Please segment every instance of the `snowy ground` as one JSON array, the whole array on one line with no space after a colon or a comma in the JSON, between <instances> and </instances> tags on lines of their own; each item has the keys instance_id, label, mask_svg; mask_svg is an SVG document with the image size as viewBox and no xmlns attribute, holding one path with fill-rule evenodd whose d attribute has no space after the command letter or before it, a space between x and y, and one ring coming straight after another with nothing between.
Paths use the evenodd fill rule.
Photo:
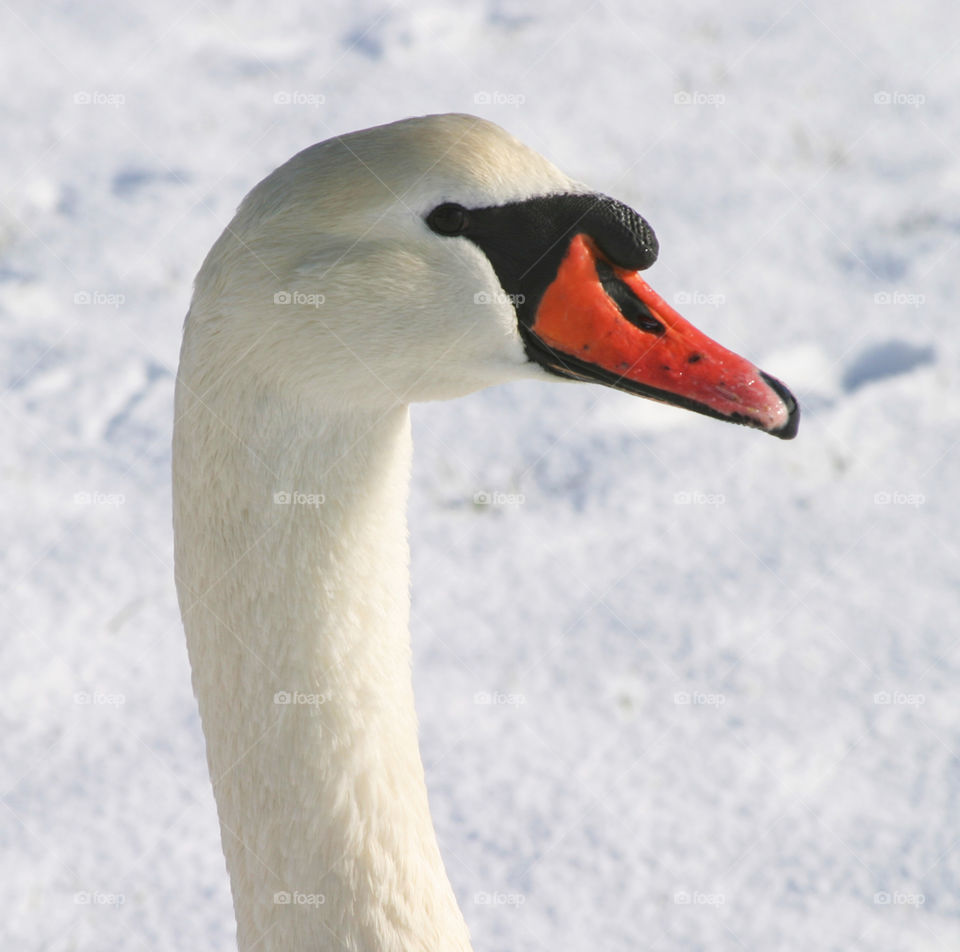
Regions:
<instances>
[{"instance_id":1,"label":"snowy ground","mask_svg":"<svg viewBox=\"0 0 960 952\"><path fill-rule=\"evenodd\" d=\"M953 3L710 2L533 4L520 2L280 4L280 13L254 2L9 3L0 7L4 145L0 153L0 436L3 446L0 823L3 950L230 950L232 913L172 582L168 475L173 373L193 273L247 188L297 149L333 134L426 111L473 111L503 124L576 176L637 206L656 227L663 252L649 280L699 325L796 389L805 409L799 439L791 444L593 387L522 385L415 410L417 453L411 510L416 676L424 755L441 843L478 950L935 952L960 948L960 517L960 389L957 382L960 225L960 18ZM522 495L522 501L475 506L475 492Z\"/></svg>"}]
</instances>

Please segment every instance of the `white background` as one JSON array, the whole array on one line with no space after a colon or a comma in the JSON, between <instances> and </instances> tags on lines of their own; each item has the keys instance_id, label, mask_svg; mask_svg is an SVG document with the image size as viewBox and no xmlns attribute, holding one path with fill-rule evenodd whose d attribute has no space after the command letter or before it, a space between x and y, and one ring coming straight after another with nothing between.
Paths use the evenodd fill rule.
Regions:
<instances>
[{"instance_id":1,"label":"white background","mask_svg":"<svg viewBox=\"0 0 960 952\"><path fill-rule=\"evenodd\" d=\"M416 689L432 804L447 864L479 952L500 950L925 952L960 948L960 615L958 319L960 17L951 1L895 2L464 3L18 2L0 4L3 135L0 144L0 425L3 545L0 549L0 839L1 947L22 950L230 950L233 918L172 581L168 466L175 362L193 274L246 190L294 151L331 135L422 112L471 111L501 123L579 179L635 205L654 225L662 247L648 280L697 325L791 385L804 407L800 435L793 444L595 387L530 383L414 410L416 457L411 509ZM476 492L522 496L477 506Z\"/></svg>"}]
</instances>

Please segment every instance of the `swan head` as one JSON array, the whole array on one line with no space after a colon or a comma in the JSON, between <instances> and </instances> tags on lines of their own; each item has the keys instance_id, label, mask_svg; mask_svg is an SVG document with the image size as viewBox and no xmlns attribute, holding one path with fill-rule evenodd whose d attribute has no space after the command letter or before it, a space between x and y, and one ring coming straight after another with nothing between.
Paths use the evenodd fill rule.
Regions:
<instances>
[{"instance_id":1,"label":"swan head","mask_svg":"<svg viewBox=\"0 0 960 952\"><path fill-rule=\"evenodd\" d=\"M378 407L459 396L490 385L524 378L549 377L593 381L789 438L796 434L799 408L785 386L700 333L661 299L637 274L656 260L658 249L653 230L633 209L572 180L547 160L493 123L466 115L437 115L409 119L329 139L300 152L250 191L200 270L185 334L184 358L196 350L207 368L214 354L229 378L242 368L246 377L326 407Z\"/></svg>"}]
</instances>

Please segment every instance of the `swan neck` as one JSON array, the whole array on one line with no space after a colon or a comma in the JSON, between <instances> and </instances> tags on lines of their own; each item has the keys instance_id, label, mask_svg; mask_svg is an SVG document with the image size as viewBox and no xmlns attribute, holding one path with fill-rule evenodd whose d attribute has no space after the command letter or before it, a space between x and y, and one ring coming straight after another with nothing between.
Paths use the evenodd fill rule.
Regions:
<instances>
[{"instance_id":1,"label":"swan neck","mask_svg":"<svg viewBox=\"0 0 960 952\"><path fill-rule=\"evenodd\" d=\"M418 743L410 667L408 551L405 516L411 449L409 413L405 406L360 414L306 412L273 396L203 393L180 377L173 454L177 585L238 924L240 950L320 950L468 952L467 932L442 864L430 816Z\"/></svg>"}]
</instances>

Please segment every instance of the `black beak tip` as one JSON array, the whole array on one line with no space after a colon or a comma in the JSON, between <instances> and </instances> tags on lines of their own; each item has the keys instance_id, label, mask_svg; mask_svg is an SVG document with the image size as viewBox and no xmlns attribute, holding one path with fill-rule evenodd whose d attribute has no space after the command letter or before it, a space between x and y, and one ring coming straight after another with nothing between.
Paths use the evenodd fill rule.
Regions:
<instances>
[{"instance_id":1,"label":"black beak tip","mask_svg":"<svg viewBox=\"0 0 960 952\"><path fill-rule=\"evenodd\" d=\"M799 405L794 396L781 381L761 371L761 378L777 393L788 409L788 420L781 428L769 432L780 439L789 440L795 438L798 432L800 417Z\"/></svg>"}]
</instances>

